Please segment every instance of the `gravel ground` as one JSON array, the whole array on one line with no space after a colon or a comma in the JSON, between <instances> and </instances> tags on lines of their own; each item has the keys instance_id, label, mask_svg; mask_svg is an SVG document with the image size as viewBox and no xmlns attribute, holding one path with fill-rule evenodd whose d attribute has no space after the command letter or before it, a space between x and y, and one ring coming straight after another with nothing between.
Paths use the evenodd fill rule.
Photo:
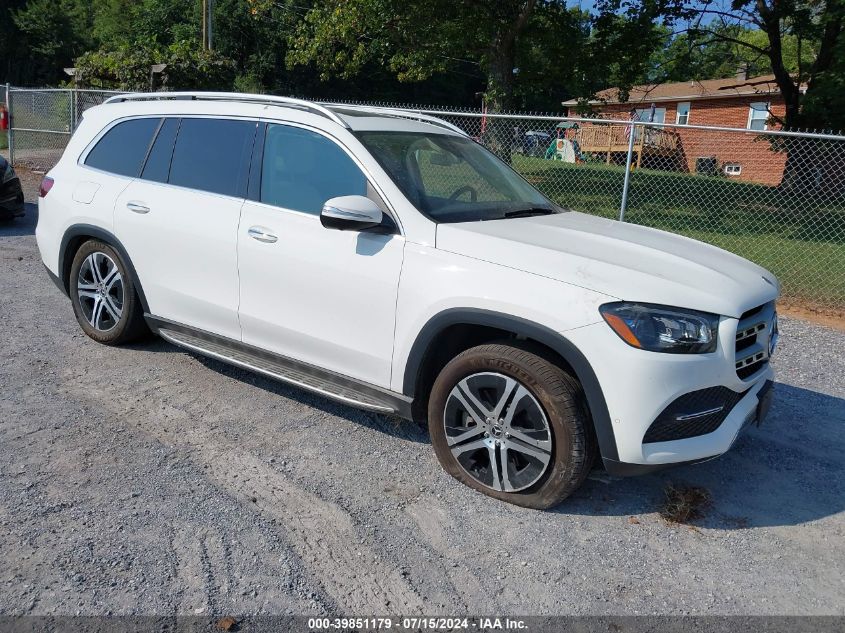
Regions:
<instances>
[{"instance_id":1,"label":"gravel ground","mask_svg":"<svg viewBox=\"0 0 845 633\"><path fill-rule=\"evenodd\" d=\"M389 418L362 412L180 350L160 340L117 349L98 345L81 334L68 303L44 273L33 235L37 209L29 203L26 219L0 227L0 450L0 615L17 614L421 614L845 614L845 398L845 333L797 320L783 318L776 400L766 425L743 436L729 454L715 461L634 479L615 479L597 468L580 492L552 512L515 508L470 491L441 472L425 432ZM657 514L668 482L701 486L711 491L712 504L692 527L667 523ZM24 173L30 203L39 176Z\"/></svg>"}]
</instances>

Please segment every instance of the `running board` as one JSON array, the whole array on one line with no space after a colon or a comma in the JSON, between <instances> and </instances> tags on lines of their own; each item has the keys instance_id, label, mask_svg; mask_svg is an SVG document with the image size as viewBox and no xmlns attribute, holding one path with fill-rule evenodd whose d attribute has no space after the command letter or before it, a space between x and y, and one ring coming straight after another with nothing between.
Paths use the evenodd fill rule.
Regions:
<instances>
[{"instance_id":1,"label":"running board","mask_svg":"<svg viewBox=\"0 0 845 633\"><path fill-rule=\"evenodd\" d=\"M396 414L406 418L411 418L411 399L401 395L324 370L222 337L156 318L147 316L148 321L162 338L178 346L223 362L262 374L269 377L319 394L342 403L376 412Z\"/></svg>"}]
</instances>

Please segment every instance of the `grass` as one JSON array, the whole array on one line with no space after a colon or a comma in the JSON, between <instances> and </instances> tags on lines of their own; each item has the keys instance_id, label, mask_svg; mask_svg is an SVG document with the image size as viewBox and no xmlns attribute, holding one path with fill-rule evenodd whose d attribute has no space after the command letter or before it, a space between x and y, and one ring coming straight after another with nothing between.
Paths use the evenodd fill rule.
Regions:
<instances>
[{"instance_id":1,"label":"grass","mask_svg":"<svg viewBox=\"0 0 845 633\"><path fill-rule=\"evenodd\" d=\"M3 129L0 133L0 150L4 150L8 148L8 132Z\"/></svg>"},{"instance_id":2,"label":"grass","mask_svg":"<svg viewBox=\"0 0 845 633\"><path fill-rule=\"evenodd\" d=\"M776 274L781 281L787 298L841 311L845 308L845 198L827 195L795 195L770 186L691 174L641 169L631 174L627 221L677 233L713 244L752 260ZM589 164L575 165L515 155L514 167L547 195L563 206L610 218L618 218L624 175L624 167Z\"/></svg>"},{"instance_id":3,"label":"grass","mask_svg":"<svg viewBox=\"0 0 845 633\"><path fill-rule=\"evenodd\" d=\"M711 503L710 492L703 488L692 486L676 486L670 483L664 488L665 500L659 511L661 518L671 523L686 524L704 518L704 513Z\"/></svg>"}]
</instances>

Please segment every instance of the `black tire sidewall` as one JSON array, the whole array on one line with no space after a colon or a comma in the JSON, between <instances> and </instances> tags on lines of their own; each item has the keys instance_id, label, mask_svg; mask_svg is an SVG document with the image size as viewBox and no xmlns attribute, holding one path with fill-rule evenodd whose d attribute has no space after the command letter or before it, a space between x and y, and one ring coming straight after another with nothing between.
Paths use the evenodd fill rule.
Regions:
<instances>
[{"instance_id":1,"label":"black tire sidewall","mask_svg":"<svg viewBox=\"0 0 845 633\"><path fill-rule=\"evenodd\" d=\"M435 381L429 400L428 414L430 435L435 452L444 470L464 484L489 496L521 506L538 509L546 509L558 504L581 484L585 475L582 465L575 457L579 444L582 448L586 442L588 414L578 395L577 384L561 370L539 357L518 348L504 345L494 345L471 349L458 356L445 367ZM485 371L499 373L517 380L528 389L541 405L547 417L553 436L552 464L540 480L527 489L516 492L497 491L485 486L466 473L454 457L448 445L443 424L443 415L449 394L456 383L469 375ZM539 363L546 365L545 375L538 376L536 370ZM533 358L531 363L521 362L520 355L530 354ZM518 351L519 355L509 354L507 350ZM500 348L503 354L496 353L493 348Z\"/></svg>"},{"instance_id":2,"label":"black tire sidewall","mask_svg":"<svg viewBox=\"0 0 845 633\"><path fill-rule=\"evenodd\" d=\"M84 243L77 251L72 262L68 282L68 289L75 316L79 324L88 337L102 344L113 345L119 344L134 336L133 327L138 317L137 312L140 308L137 299L132 278L127 266L118 252L108 244L97 240L91 240ZM105 332L96 329L88 321L82 311L78 293L77 282L79 271L85 259L91 254L99 251L111 258L115 263L122 277L124 297L121 318L115 327Z\"/></svg>"}]
</instances>

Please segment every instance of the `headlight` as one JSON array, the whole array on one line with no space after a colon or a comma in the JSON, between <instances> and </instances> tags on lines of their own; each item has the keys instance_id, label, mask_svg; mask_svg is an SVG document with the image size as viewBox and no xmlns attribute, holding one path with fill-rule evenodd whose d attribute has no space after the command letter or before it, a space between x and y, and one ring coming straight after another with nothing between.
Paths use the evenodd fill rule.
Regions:
<instances>
[{"instance_id":1,"label":"headlight","mask_svg":"<svg viewBox=\"0 0 845 633\"><path fill-rule=\"evenodd\" d=\"M714 314L651 304L617 302L602 305L599 309L604 319L619 337L631 346L650 351L669 353L707 353L716 351L718 334L719 316Z\"/></svg>"},{"instance_id":2,"label":"headlight","mask_svg":"<svg viewBox=\"0 0 845 633\"><path fill-rule=\"evenodd\" d=\"M16 175L10 163L7 163L2 175L2 183L4 184L9 181L13 179Z\"/></svg>"}]
</instances>

